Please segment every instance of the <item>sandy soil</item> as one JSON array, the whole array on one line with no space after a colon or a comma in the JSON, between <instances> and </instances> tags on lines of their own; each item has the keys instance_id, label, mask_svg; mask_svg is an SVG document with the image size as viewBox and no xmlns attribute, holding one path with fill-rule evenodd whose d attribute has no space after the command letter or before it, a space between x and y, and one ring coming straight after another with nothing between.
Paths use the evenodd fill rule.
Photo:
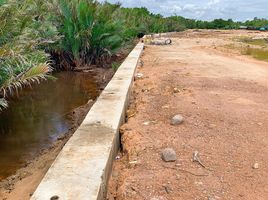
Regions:
<instances>
[{"instance_id":1,"label":"sandy soil","mask_svg":"<svg viewBox=\"0 0 268 200\"><path fill-rule=\"evenodd\" d=\"M0 182L0 200L28 200L35 190L53 162L63 147L79 126L92 106L95 101L91 101L87 104L73 110L70 114L72 119L72 126L67 133L58 137L58 139L49 149L41 150L39 155L33 160L28 161L24 168L18 170L15 174ZM113 69L96 68L92 69L86 71L89 71L95 75L100 93L107 84L111 79L114 73Z\"/></svg>"},{"instance_id":2,"label":"sandy soil","mask_svg":"<svg viewBox=\"0 0 268 200\"><path fill-rule=\"evenodd\" d=\"M267 33L240 31L186 31L173 38L173 46L146 46L142 60L144 64L137 70L145 76L136 81L130 107L128 111L128 122L121 127L122 150L115 162L109 187L107 200L116 200L224 200L264 200L268 199L268 76L268 63L244 56L223 46L232 42L232 37L247 35L256 36ZM161 151L168 147L173 148L177 155L177 161L167 163L161 160ZM184 115L185 121L180 125L174 126L170 125L170 119L177 114ZM193 154L197 150L203 166L197 162L193 162Z\"/></svg>"}]
</instances>

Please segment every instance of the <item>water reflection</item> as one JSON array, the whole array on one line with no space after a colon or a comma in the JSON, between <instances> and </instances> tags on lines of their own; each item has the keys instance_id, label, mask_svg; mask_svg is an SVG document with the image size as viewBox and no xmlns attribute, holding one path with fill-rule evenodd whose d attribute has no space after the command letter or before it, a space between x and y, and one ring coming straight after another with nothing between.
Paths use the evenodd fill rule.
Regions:
<instances>
[{"instance_id":1,"label":"water reflection","mask_svg":"<svg viewBox=\"0 0 268 200\"><path fill-rule=\"evenodd\" d=\"M74 109L86 103L90 98L94 99L98 96L97 87L92 75L87 73L62 72L56 75L57 79L55 82L51 80L34 87L34 90L24 90L19 99L17 98L11 99L9 108L0 114L0 180L15 172L19 168L29 159L33 158L40 150L47 147L60 135L68 131L71 125L71 120L68 114Z\"/></svg>"}]
</instances>

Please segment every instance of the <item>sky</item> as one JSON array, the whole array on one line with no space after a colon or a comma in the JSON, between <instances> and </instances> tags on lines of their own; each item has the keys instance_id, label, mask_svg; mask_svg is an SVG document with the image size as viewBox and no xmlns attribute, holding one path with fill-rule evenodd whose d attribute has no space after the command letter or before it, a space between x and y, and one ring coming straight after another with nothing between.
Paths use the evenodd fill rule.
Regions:
<instances>
[{"instance_id":1,"label":"sky","mask_svg":"<svg viewBox=\"0 0 268 200\"><path fill-rule=\"evenodd\" d=\"M227 19L231 18L236 21L244 21L255 17L264 18L268 18L268 0L107 0L108 2L113 3L119 2L125 7L146 7L150 11L154 13L159 13L165 16L175 15L174 14L193 19L212 20L216 18L220 18Z\"/></svg>"}]
</instances>

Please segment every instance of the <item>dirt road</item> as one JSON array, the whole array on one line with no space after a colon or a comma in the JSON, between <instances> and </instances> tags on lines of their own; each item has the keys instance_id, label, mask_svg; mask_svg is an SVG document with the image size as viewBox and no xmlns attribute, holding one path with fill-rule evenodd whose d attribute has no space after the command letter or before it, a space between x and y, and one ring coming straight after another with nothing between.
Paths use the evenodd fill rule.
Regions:
<instances>
[{"instance_id":1,"label":"dirt road","mask_svg":"<svg viewBox=\"0 0 268 200\"><path fill-rule=\"evenodd\" d=\"M115 163L109 187L108 200L204 200L243 200L268 200L268 63L238 54L221 46L230 43L232 37L249 33L237 31L229 32L199 32L189 31L178 35L171 46L146 46L145 52L142 58L143 67L139 67L138 72L143 73L145 77L136 81L131 105L128 112L129 117L128 121L122 128L122 141L123 151L119 154L120 158ZM178 156L176 162L165 163L161 158L161 150L168 147L173 148ZM170 125L170 119L178 113L185 117L183 124L175 126ZM197 162L192 162L194 151L198 151L203 167ZM257 35L262 33L250 33Z\"/></svg>"}]
</instances>

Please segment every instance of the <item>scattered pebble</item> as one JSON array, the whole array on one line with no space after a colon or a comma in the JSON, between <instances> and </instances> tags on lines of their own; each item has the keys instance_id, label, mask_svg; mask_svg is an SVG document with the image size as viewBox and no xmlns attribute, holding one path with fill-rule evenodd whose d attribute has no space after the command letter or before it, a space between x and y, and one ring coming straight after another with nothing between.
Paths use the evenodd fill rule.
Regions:
<instances>
[{"instance_id":1,"label":"scattered pebble","mask_svg":"<svg viewBox=\"0 0 268 200\"><path fill-rule=\"evenodd\" d=\"M148 121L146 122L145 122L142 124L147 126L150 125L150 122Z\"/></svg>"},{"instance_id":2,"label":"scattered pebble","mask_svg":"<svg viewBox=\"0 0 268 200\"><path fill-rule=\"evenodd\" d=\"M179 89L175 87L173 90L174 93L179 93L181 91Z\"/></svg>"},{"instance_id":3,"label":"scattered pebble","mask_svg":"<svg viewBox=\"0 0 268 200\"><path fill-rule=\"evenodd\" d=\"M58 200L59 198L60 197L56 195L54 196L53 196L49 199L52 200Z\"/></svg>"},{"instance_id":4,"label":"scattered pebble","mask_svg":"<svg viewBox=\"0 0 268 200\"><path fill-rule=\"evenodd\" d=\"M142 79L144 75L141 73L137 73L135 76L136 79Z\"/></svg>"},{"instance_id":5,"label":"scattered pebble","mask_svg":"<svg viewBox=\"0 0 268 200\"><path fill-rule=\"evenodd\" d=\"M163 185L164 188L167 194L171 193L172 192L172 188L171 188L167 185Z\"/></svg>"},{"instance_id":6,"label":"scattered pebble","mask_svg":"<svg viewBox=\"0 0 268 200\"><path fill-rule=\"evenodd\" d=\"M176 115L171 119L171 125L178 125L184 122L184 117L183 119L182 115L178 115L180 114Z\"/></svg>"},{"instance_id":7,"label":"scattered pebble","mask_svg":"<svg viewBox=\"0 0 268 200\"><path fill-rule=\"evenodd\" d=\"M163 109L167 109L171 106L167 105L162 106Z\"/></svg>"},{"instance_id":8,"label":"scattered pebble","mask_svg":"<svg viewBox=\"0 0 268 200\"><path fill-rule=\"evenodd\" d=\"M149 121L145 122L142 124L147 126L152 124L156 124L158 122L154 121Z\"/></svg>"},{"instance_id":9,"label":"scattered pebble","mask_svg":"<svg viewBox=\"0 0 268 200\"><path fill-rule=\"evenodd\" d=\"M199 181L196 181L195 184L198 185L203 185L203 182Z\"/></svg>"},{"instance_id":10,"label":"scattered pebble","mask_svg":"<svg viewBox=\"0 0 268 200\"><path fill-rule=\"evenodd\" d=\"M114 159L119 160L120 158L120 156L116 156L116 158Z\"/></svg>"},{"instance_id":11,"label":"scattered pebble","mask_svg":"<svg viewBox=\"0 0 268 200\"><path fill-rule=\"evenodd\" d=\"M143 67L144 63L141 59L139 62L139 67Z\"/></svg>"},{"instance_id":12,"label":"scattered pebble","mask_svg":"<svg viewBox=\"0 0 268 200\"><path fill-rule=\"evenodd\" d=\"M162 151L162 156L161 156L163 160L163 161L168 162L175 162L177 160L176 151L175 153L174 149L170 148L167 148Z\"/></svg>"},{"instance_id":13,"label":"scattered pebble","mask_svg":"<svg viewBox=\"0 0 268 200\"><path fill-rule=\"evenodd\" d=\"M254 162L253 169L258 169L259 168L259 164L256 162L255 164Z\"/></svg>"},{"instance_id":14,"label":"scattered pebble","mask_svg":"<svg viewBox=\"0 0 268 200\"><path fill-rule=\"evenodd\" d=\"M176 178L178 181L181 177L179 174L176 174Z\"/></svg>"},{"instance_id":15,"label":"scattered pebble","mask_svg":"<svg viewBox=\"0 0 268 200\"><path fill-rule=\"evenodd\" d=\"M129 164L133 164L134 165L138 163L138 161L130 161Z\"/></svg>"}]
</instances>

